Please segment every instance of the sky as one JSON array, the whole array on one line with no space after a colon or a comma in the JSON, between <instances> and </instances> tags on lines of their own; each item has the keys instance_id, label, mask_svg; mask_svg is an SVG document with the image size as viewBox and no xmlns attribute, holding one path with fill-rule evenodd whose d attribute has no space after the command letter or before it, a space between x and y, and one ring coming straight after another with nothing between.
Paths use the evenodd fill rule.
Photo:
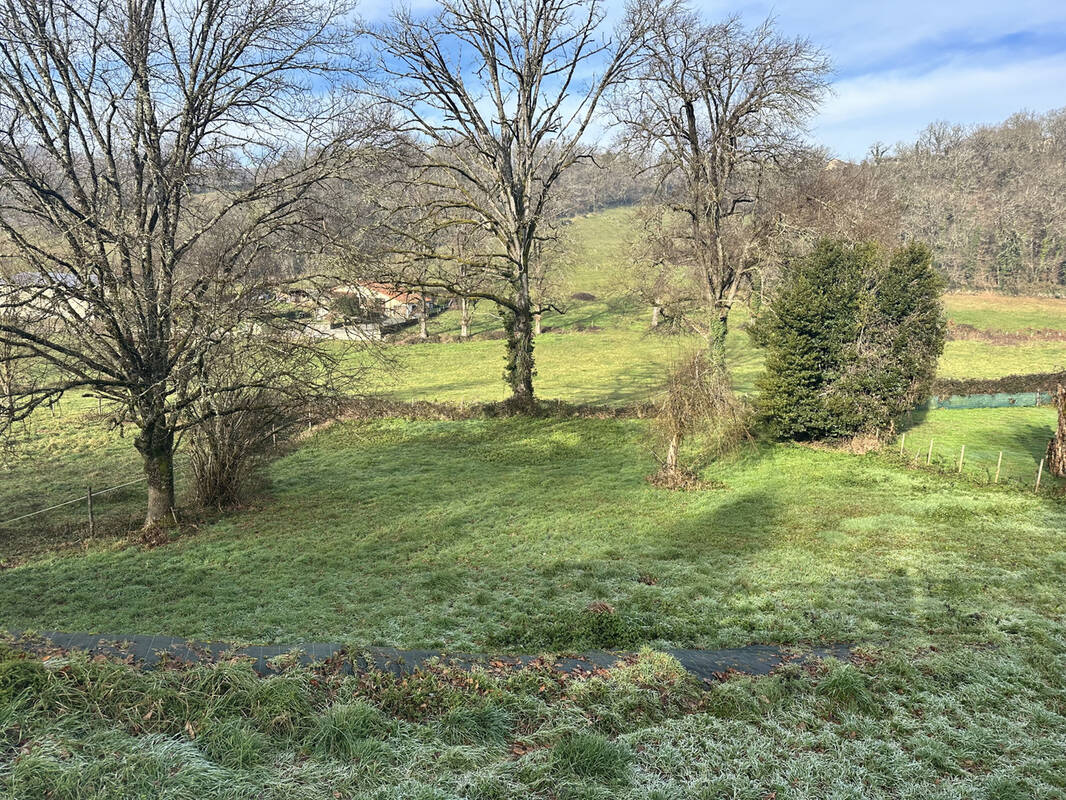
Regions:
<instances>
[{"instance_id":1,"label":"sky","mask_svg":"<svg viewBox=\"0 0 1066 800\"><path fill-rule=\"evenodd\" d=\"M690 4L712 20L738 13L752 25L772 15L782 33L808 38L827 53L835 66L831 91L811 125L811 138L842 158L859 160L874 141L890 145L913 141L930 122L941 121L970 125L996 122L1022 110L1041 112L1066 106L1066 0L970 0L884 0L880 2L827 0L728 3L711 0L695 0ZM386 0L365 0L361 12L370 19L385 17L391 4ZM408 0L415 9L430 9L434 0ZM624 0L605 0L613 12L620 9Z\"/></svg>"}]
</instances>

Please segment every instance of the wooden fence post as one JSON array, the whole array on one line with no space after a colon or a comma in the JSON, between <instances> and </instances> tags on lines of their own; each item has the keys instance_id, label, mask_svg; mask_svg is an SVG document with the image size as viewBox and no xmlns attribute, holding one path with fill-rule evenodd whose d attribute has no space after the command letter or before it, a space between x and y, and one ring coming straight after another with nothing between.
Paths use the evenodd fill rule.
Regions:
<instances>
[{"instance_id":1,"label":"wooden fence post","mask_svg":"<svg viewBox=\"0 0 1066 800\"><path fill-rule=\"evenodd\" d=\"M995 476L994 483L998 484L998 483L1002 461L1003 451L999 451L999 454Z\"/></svg>"},{"instance_id":2,"label":"wooden fence post","mask_svg":"<svg viewBox=\"0 0 1066 800\"><path fill-rule=\"evenodd\" d=\"M965 449L964 443L961 447L959 461L958 469L958 473L961 474L963 468Z\"/></svg>"},{"instance_id":3,"label":"wooden fence post","mask_svg":"<svg viewBox=\"0 0 1066 800\"><path fill-rule=\"evenodd\" d=\"M95 533L94 510L93 497L93 493L91 485L87 487L87 504L89 523L89 537L93 538Z\"/></svg>"}]
</instances>

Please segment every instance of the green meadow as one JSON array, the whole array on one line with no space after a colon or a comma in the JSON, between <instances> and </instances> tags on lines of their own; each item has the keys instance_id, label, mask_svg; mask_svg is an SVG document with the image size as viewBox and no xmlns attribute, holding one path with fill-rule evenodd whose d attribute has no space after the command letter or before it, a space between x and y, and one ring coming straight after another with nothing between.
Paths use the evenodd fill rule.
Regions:
<instances>
[{"instance_id":1,"label":"green meadow","mask_svg":"<svg viewBox=\"0 0 1066 800\"><path fill-rule=\"evenodd\" d=\"M698 463L712 489L678 492L656 489L645 480L656 468L645 419L341 420L309 432L265 467L261 489L245 507L207 516L193 513L168 544L145 546L133 535L143 503L138 484L100 498L97 538L86 539L84 506L79 502L0 528L0 623L11 629L160 634L251 643L324 641L460 651L557 654L593 649L642 651L640 658L616 670L564 685L550 672L460 675L441 669L402 682L385 676L342 679L294 667L263 681L242 664L151 672L64 654L42 664L0 651L0 798L776 798L1052 798L1066 796L1066 512L1057 480L1032 483L1056 417L1047 407L915 412L894 441L873 452L754 442L726 460ZM617 209L577 219L565 229L573 248L561 314L548 314L535 350L541 397L611 407L655 400L668 365L695 344L685 337L650 333L647 311L626 294L633 210ZM92 398L67 398L56 415L40 413L0 455L0 521L140 477L129 433L103 427ZM479 305L472 340L388 345L372 357L368 391L398 399L471 403L503 399L503 342L490 338L499 321ZM801 649L829 641L854 645L854 662L789 667L766 679L735 676L701 686L656 650L775 644ZM944 377L990 377L1063 368L1066 343L1036 340L1019 345L950 341L939 369ZM946 309L954 321L1001 333L1066 327L1066 300L949 295ZM763 362L737 318L727 347L736 387L750 394ZM429 333L448 339L458 334L456 314L434 318Z\"/></svg>"}]
</instances>

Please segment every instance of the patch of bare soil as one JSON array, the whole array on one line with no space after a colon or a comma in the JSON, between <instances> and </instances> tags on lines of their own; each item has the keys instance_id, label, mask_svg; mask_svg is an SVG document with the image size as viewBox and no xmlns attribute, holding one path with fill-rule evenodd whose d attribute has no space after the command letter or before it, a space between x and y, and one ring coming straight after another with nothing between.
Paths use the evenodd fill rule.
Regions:
<instances>
[{"instance_id":1,"label":"patch of bare soil","mask_svg":"<svg viewBox=\"0 0 1066 800\"><path fill-rule=\"evenodd\" d=\"M688 470L679 469L662 469L646 478L649 483L656 488L679 491L693 491L726 488L721 482L701 480L695 473Z\"/></svg>"},{"instance_id":2,"label":"patch of bare soil","mask_svg":"<svg viewBox=\"0 0 1066 800\"><path fill-rule=\"evenodd\" d=\"M872 434L861 434L850 438L830 441L815 441L801 443L811 449L832 452L844 452L857 455L863 455L880 449L883 444L882 439Z\"/></svg>"},{"instance_id":3,"label":"patch of bare soil","mask_svg":"<svg viewBox=\"0 0 1066 800\"><path fill-rule=\"evenodd\" d=\"M1041 341L1053 341L1066 342L1066 331L1051 329L1039 329L1029 328L1018 331L1011 332L989 329L982 329L967 324L957 323L949 321L947 335L948 339L954 341L979 341L996 345L1010 346Z\"/></svg>"}]
</instances>

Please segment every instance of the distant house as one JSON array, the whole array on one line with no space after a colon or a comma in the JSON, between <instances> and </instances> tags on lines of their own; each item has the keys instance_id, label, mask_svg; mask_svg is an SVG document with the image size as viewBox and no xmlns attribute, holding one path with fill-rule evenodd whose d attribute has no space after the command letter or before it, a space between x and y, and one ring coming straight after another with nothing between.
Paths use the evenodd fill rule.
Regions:
<instances>
[{"instance_id":1,"label":"distant house","mask_svg":"<svg viewBox=\"0 0 1066 800\"><path fill-rule=\"evenodd\" d=\"M306 305L312 303L312 294L301 288L288 288L277 292L276 300L281 303L297 306Z\"/></svg>"},{"instance_id":2,"label":"distant house","mask_svg":"<svg viewBox=\"0 0 1066 800\"><path fill-rule=\"evenodd\" d=\"M25 271L16 273L6 280L7 285L28 291L35 289L53 291L58 288L77 289L84 285L78 276L68 272L58 272L50 274L44 274L37 272ZM5 279L0 278L0 284L5 283ZM91 284L96 286L96 281L92 279Z\"/></svg>"},{"instance_id":3,"label":"distant house","mask_svg":"<svg viewBox=\"0 0 1066 800\"><path fill-rule=\"evenodd\" d=\"M415 292L393 285L366 282L357 284L338 286L333 289L334 295L356 297L369 316L379 316L385 318L399 318L405 320L416 319L422 314L423 302L428 315L437 311L437 304L434 298L428 294Z\"/></svg>"},{"instance_id":4,"label":"distant house","mask_svg":"<svg viewBox=\"0 0 1066 800\"><path fill-rule=\"evenodd\" d=\"M67 318L84 318L89 312L89 303L80 291L84 285L81 279L72 273L60 272L49 274L27 271L14 273L8 278L0 277L0 301L32 310L38 313L50 313ZM91 285L95 286L96 282L92 279Z\"/></svg>"}]
</instances>

